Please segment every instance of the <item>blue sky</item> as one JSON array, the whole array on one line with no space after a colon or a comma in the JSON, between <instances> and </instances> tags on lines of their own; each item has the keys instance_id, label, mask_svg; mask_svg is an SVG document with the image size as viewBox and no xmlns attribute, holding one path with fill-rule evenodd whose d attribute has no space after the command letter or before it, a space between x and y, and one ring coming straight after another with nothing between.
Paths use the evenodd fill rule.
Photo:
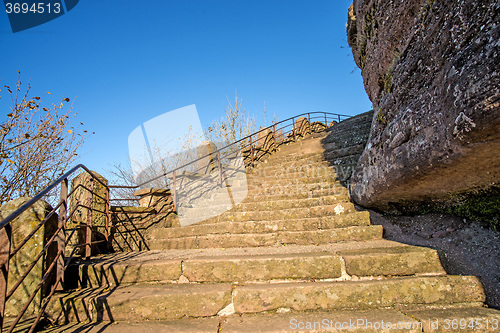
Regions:
<instances>
[{"instance_id":1,"label":"blue sky","mask_svg":"<svg viewBox=\"0 0 500 333\"><path fill-rule=\"evenodd\" d=\"M346 41L345 25L350 1L338 0L266 0L196 0L82 0L73 10L55 20L22 32L12 33L6 13L0 13L0 84L13 85L17 79L16 70L20 70L23 83L31 80L34 95L50 91L55 98L68 97L73 100L78 122L83 122L87 130L97 132L82 146L80 162L103 174L114 164L126 161L128 154L128 136L137 126L163 113L192 104L196 105L203 126L207 126L215 119L223 116L227 97L233 99L236 90L246 110L263 122L261 115L265 104L269 120L274 112L280 120L309 111L324 111L353 115L369 110L372 106L364 90L360 72L355 65ZM10 103L2 89L1 120L5 119Z\"/></svg>"}]
</instances>

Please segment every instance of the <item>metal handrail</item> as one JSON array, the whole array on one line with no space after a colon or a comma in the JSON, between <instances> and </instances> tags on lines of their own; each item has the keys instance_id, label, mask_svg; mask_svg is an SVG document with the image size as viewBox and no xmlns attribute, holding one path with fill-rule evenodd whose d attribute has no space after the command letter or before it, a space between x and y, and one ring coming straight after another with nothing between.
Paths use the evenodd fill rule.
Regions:
<instances>
[{"instance_id":1,"label":"metal handrail","mask_svg":"<svg viewBox=\"0 0 500 333\"><path fill-rule=\"evenodd\" d=\"M45 189L40 192L34 197L21 206L12 213L10 214L0 222L0 230L6 225L11 222L25 211L35 203L41 199L53 189L67 178L77 170L81 168L88 172L88 173L92 175L92 173L86 166L82 164L78 164L67 172L62 175L56 180L45 188ZM95 177L102 185L108 188L108 186L97 177Z\"/></svg>"},{"instance_id":2,"label":"metal handrail","mask_svg":"<svg viewBox=\"0 0 500 333\"><path fill-rule=\"evenodd\" d=\"M106 193L109 193L109 187L98 177L94 175L92 171L82 164L78 164L62 175L31 199L15 210L0 222L0 230L4 229L7 230L8 243L9 247L7 254L7 264L19 251L56 212L59 208L59 216L58 227L39 253L34 255L34 259L23 272L19 272L19 277L12 287L7 285L7 275L3 276L5 287L4 293L2 296L4 302L3 306L4 310L7 301L24 281L41 258L45 255L50 246L57 243L57 255L53 258L40 281L34 291L9 327L7 332L12 332L15 328L46 281L50 274L55 274L55 279L50 292L43 300L43 305L29 331L33 332L37 324L40 319L46 305L52 296L54 292L63 281L64 272L70 261L75 251L64 261L64 252L70 238L75 234L73 230L68 238L65 234L65 224L71 217L75 210L67 216L67 209L68 201L77 188L82 188L89 192L91 197L95 195L104 200L106 207L106 214L109 206L109 196L103 197L94 192L93 190L81 184L72 189L70 193L67 192L68 184L68 178L78 170L83 169L90 175L92 180L97 180L106 189ZM14 249L10 252L11 242L11 223L24 212L45 196L58 185L61 185L61 197L59 202L27 236L19 242ZM87 236L84 243L86 257L90 257L90 246L95 243ZM91 224L77 226L79 228L91 229ZM4 314L0 312L0 325L3 325ZM93 209L83 205L78 204L76 208L81 207L88 209ZM108 225L109 216L106 216L106 228Z\"/></svg>"},{"instance_id":3,"label":"metal handrail","mask_svg":"<svg viewBox=\"0 0 500 333\"><path fill-rule=\"evenodd\" d=\"M305 113L283 120L272 125L261 129L245 137L227 145L199 158L174 169L164 173L156 177L134 186L128 186L110 185L109 188L138 188L147 184L153 181L161 178L169 174L173 173L197 162L213 154L214 155L220 152L241 142L245 141L255 135L261 132L269 129L274 128L278 125L290 120L294 121L295 118L298 118L306 115L309 116L312 114L324 114L326 120L326 115L332 115L338 117L339 123L341 117L351 118L351 116L347 115L325 112L311 112ZM285 127L283 127L278 129L279 130ZM295 121L294 123L294 129L295 127ZM324 124L327 126L329 124Z\"/></svg>"}]
</instances>

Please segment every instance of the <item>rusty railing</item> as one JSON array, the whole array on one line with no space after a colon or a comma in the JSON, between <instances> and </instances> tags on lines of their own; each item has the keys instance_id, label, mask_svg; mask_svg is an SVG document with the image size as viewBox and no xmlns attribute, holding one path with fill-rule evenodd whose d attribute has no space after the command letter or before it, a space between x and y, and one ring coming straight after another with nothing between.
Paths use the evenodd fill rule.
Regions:
<instances>
[{"instance_id":1,"label":"rusty railing","mask_svg":"<svg viewBox=\"0 0 500 333\"><path fill-rule=\"evenodd\" d=\"M41 318L48 303L57 290L62 290L64 286L64 273L72 259L77 254L77 250L83 248L78 255L85 258L90 258L92 245L101 242L106 242L109 236L109 225L110 221L109 208L109 187L97 177L84 165L79 164L61 176L50 185L30 200L25 203L0 222L1 252L2 261L0 263L2 270L0 277L0 328L3 332L4 324L4 313L7 302L21 285L40 260L45 256L50 248L57 247L55 258L51 262L45 263L45 268L43 275L30 296L18 314L6 328L8 333L12 332L36 297L40 293L43 286L51 280L50 290L41 302L39 311L28 332L33 332ZM12 232L11 224L15 224L18 217L59 185L60 187L60 201L43 219L15 248L11 250ZM45 242L44 246L39 253L29 254L34 258L28 267L12 285L8 285L9 263L47 222L52 217L57 215L58 210L58 223L57 228L50 238ZM92 196L98 196L105 202L105 224L104 229L105 240L97 241L92 241ZM82 184L78 185L68 193L69 178L81 169L90 175L91 183L90 188ZM67 230L66 223L71 220L76 212L82 209L88 210L86 223ZM69 204L75 192L83 188L87 193L87 204L79 202L68 212ZM69 242L79 230L84 230L85 236L83 243L71 245L72 249L68 255L67 251ZM93 185L96 181L106 188L106 197L102 197L93 190Z\"/></svg>"}]
</instances>

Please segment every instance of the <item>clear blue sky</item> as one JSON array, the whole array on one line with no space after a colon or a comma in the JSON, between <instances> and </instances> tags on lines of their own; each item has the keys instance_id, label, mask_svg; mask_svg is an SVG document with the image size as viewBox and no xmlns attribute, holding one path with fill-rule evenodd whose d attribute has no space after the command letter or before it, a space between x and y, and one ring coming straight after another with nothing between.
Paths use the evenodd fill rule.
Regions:
<instances>
[{"instance_id":1,"label":"clear blue sky","mask_svg":"<svg viewBox=\"0 0 500 333\"><path fill-rule=\"evenodd\" d=\"M115 163L124 162L128 155L127 138L131 131L142 123L163 113L195 103L203 125L208 126L213 119L223 117L227 96L232 100L236 89L247 111L260 117L265 103L269 119L274 112L280 120L309 111L325 111L353 115L369 110L372 106L363 88L360 72L355 65L346 41L345 25L350 0L233 0L229 1L209 0L82 0L72 11L50 22L22 32L12 33L6 13L0 12L0 83L13 85L17 79L17 70L21 71L23 82L30 80L35 95L49 90L58 100L67 96L73 100L78 122L83 122L87 130L96 132L83 146L80 162L103 174ZM1 120L5 119L10 102L2 89Z\"/></svg>"}]
</instances>

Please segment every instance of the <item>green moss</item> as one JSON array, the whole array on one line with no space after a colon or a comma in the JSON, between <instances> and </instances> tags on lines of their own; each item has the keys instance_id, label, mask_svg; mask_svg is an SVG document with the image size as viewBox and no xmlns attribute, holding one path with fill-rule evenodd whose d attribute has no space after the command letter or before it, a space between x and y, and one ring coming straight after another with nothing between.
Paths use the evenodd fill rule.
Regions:
<instances>
[{"instance_id":1,"label":"green moss","mask_svg":"<svg viewBox=\"0 0 500 333\"><path fill-rule=\"evenodd\" d=\"M378 83L379 85L380 91L382 91L386 94L392 92L393 85L392 84L392 77L393 79L392 73L388 73L381 76L380 75Z\"/></svg>"},{"instance_id":2,"label":"green moss","mask_svg":"<svg viewBox=\"0 0 500 333\"><path fill-rule=\"evenodd\" d=\"M378 22L376 18L377 12L378 3L379 2L375 1L372 6L368 9L364 17L364 34L367 38L371 38L375 36L375 32L378 28Z\"/></svg>"},{"instance_id":3,"label":"green moss","mask_svg":"<svg viewBox=\"0 0 500 333\"><path fill-rule=\"evenodd\" d=\"M389 122L387 117L383 111L382 108L379 108L379 110L377 114L377 122L382 125L386 126L388 123Z\"/></svg>"},{"instance_id":4,"label":"green moss","mask_svg":"<svg viewBox=\"0 0 500 333\"><path fill-rule=\"evenodd\" d=\"M361 44L359 48L359 56L358 61L361 69L363 69L364 68L366 64L367 46L367 40L365 36L363 36L359 38Z\"/></svg>"},{"instance_id":5,"label":"green moss","mask_svg":"<svg viewBox=\"0 0 500 333\"><path fill-rule=\"evenodd\" d=\"M429 202L407 202L391 203L391 207L400 213L411 214L417 214L440 213L453 215L488 224L492 229L500 231L500 187L496 186L492 186L491 188L457 193L450 195L446 198Z\"/></svg>"},{"instance_id":6,"label":"green moss","mask_svg":"<svg viewBox=\"0 0 500 333\"><path fill-rule=\"evenodd\" d=\"M459 216L477 221L486 222L495 230L500 230L500 187L493 187L487 190L481 190L463 194L456 195L456 202L447 207L443 207L443 211L446 213Z\"/></svg>"}]
</instances>

